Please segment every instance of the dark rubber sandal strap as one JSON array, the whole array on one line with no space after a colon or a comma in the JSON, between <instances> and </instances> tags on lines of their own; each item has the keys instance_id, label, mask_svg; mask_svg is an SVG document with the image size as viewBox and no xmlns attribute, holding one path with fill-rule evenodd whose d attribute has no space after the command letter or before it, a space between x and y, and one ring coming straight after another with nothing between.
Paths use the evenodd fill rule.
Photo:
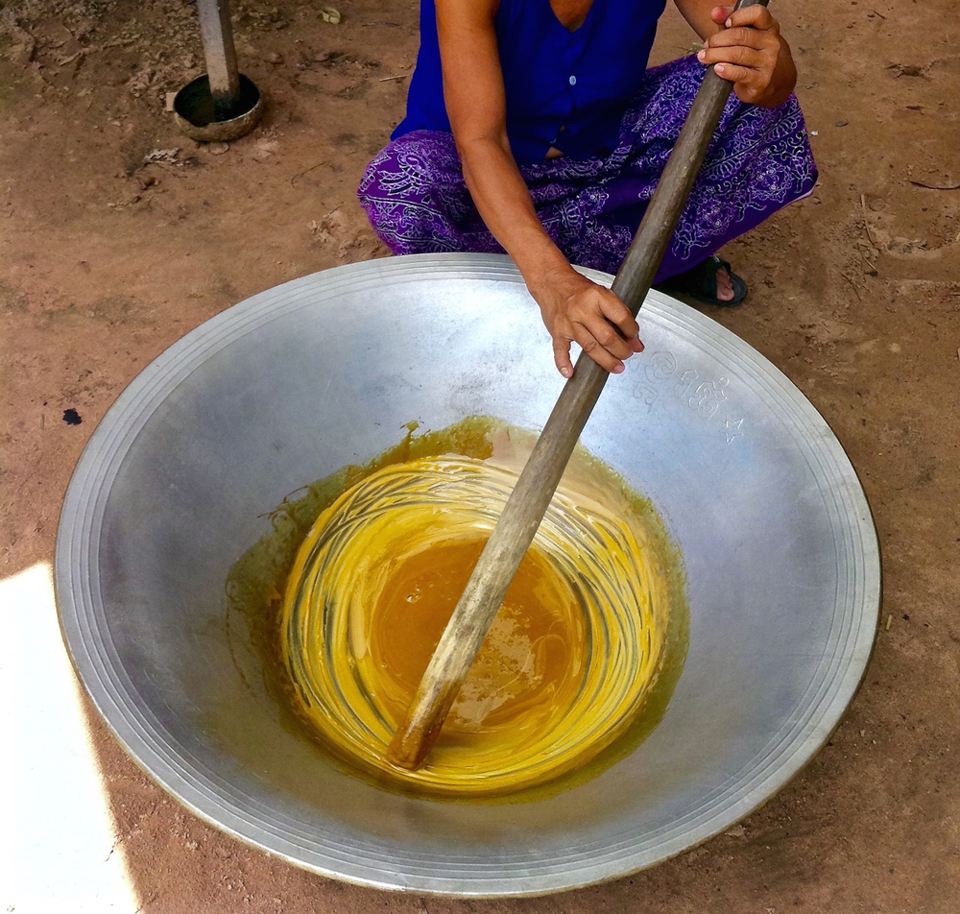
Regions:
<instances>
[{"instance_id":1,"label":"dark rubber sandal strap","mask_svg":"<svg viewBox=\"0 0 960 914\"><path fill-rule=\"evenodd\" d=\"M700 302L717 306L728 307L739 305L747 296L748 288L744 280L732 271L731 264L714 254L683 273L669 279L661 284L663 288L686 295ZM717 273L722 269L726 271L731 281L734 294L730 301L721 301L716 297Z\"/></svg>"}]
</instances>

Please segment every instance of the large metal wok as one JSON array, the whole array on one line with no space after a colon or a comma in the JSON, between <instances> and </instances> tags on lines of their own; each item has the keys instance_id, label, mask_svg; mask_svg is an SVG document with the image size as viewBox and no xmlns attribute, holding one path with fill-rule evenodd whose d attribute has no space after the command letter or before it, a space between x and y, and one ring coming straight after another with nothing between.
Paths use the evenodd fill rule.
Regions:
<instances>
[{"instance_id":1,"label":"large metal wok","mask_svg":"<svg viewBox=\"0 0 960 914\"><path fill-rule=\"evenodd\" d=\"M613 878L668 858L728 828L780 789L825 742L861 681L874 638L880 595L879 549L867 504L850 462L824 420L786 377L733 334L681 303L652 292L639 317L646 351L608 384L582 436L584 444L654 502L683 553L689 580L690 642L686 665L663 721L638 749L594 779L538 802L482 805L412 798L377 788L323 759L291 730L257 677L257 652L231 645L225 621L225 579L236 560L271 528L268 515L289 493L350 463L363 463L398 442L405 422L437 430L473 414L490 415L533 430L542 425L562 386L538 312L510 261L496 256L428 254L331 269L261 293L205 323L161 355L123 393L88 443L67 493L57 545L56 580L63 630L78 670L97 707L126 749L159 783L204 819L256 846L319 873L367 885L459 895L540 894Z\"/></svg>"}]
</instances>

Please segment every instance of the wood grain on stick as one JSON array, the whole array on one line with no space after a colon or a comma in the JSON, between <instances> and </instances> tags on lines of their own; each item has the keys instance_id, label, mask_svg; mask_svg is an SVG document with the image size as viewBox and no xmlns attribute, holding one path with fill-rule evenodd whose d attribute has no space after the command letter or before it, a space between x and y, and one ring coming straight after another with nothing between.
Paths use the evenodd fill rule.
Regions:
<instances>
[{"instance_id":1,"label":"wood grain on stick","mask_svg":"<svg viewBox=\"0 0 960 914\"><path fill-rule=\"evenodd\" d=\"M581 352L571 379L566 383L484 549L430 661L405 718L388 748L387 757L392 764L411 770L421 766L436 739L551 500L580 435L609 376L606 371ZM635 317L648 293L694 183L733 85L717 76L709 67L675 146L612 288ZM763 3L767 0L742 0L738 8Z\"/></svg>"},{"instance_id":2,"label":"wood grain on stick","mask_svg":"<svg viewBox=\"0 0 960 914\"><path fill-rule=\"evenodd\" d=\"M228 119L239 101L240 93L239 76L228 0L198 0L201 34L205 55L208 79L217 119Z\"/></svg>"}]
</instances>

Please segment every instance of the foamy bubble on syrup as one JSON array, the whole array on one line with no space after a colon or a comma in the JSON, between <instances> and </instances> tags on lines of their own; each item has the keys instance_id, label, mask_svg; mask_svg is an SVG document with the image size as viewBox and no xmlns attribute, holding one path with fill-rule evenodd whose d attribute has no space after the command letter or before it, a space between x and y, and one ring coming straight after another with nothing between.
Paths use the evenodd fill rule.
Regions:
<instances>
[{"instance_id":1,"label":"foamy bubble on syrup","mask_svg":"<svg viewBox=\"0 0 960 914\"><path fill-rule=\"evenodd\" d=\"M630 510L614 488L588 472L580 489L564 485L554 499L426 765L418 771L397 770L386 761L386 750L448 616L518 477L515 467L448 454L384 467L347 490L318 518L299 551L287 585L281 619L282 658L295 685L300 713L334 753L365 770L423 792L463 796L501 794L540 784L585 764L620 736L634 720L659 672L667 633L671 593L662 529L652 530L650 519ZM452 597L443 619L424 614L440 592ZM459 569L458 560L468 555L471 565Z\"/></svg>"}]
</instances>

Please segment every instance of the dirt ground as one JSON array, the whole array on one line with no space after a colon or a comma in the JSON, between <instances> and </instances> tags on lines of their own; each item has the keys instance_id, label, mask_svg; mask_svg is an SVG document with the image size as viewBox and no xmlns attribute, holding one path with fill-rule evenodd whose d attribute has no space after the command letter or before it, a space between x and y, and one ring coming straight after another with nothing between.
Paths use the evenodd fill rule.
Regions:
<instances>
[{"instance_id":1,"label":"dirt ground","mask_svg":"<svg viewBox=\"0 0 960 914\"><path fill-rule=\"evenodd\" d=\"M469 902L383 894L321 879L249 849L192 817L140 772L91 713L90 720L122 850L143 910L153 914L233 912L395 912L405 914L645 912L776 914L787 912L954 914L960 907L960 574L960 472L960 55L952 0L840 0L798 3L774 3L802 70L798 89L822 176L815 195L781 213L725 251L753 289L743 308L708 312L780 366L822 412L850 454L872 504L884 556L884 601L878 641L863 688L829 746L780 795L734 830L667 864L611 884L542 899ZM337 0L341 23L325 22L318 1L244 0L233 7L241 67L270 98L266 117L256 132L228 145L201 146L178 134L164 99L203 70L195 6L186 0L12 0L0 9L0 398L0 579L52 558L59 508L74 466L88 437L125 385L168 345L217 312L267 287L338 264L384 256L353 196L364 166L400 118L417 43L415 0ZM665 20L654 55L657 63L688 50L693 37L673 12ZM74 409L81 424L63 420Z\"/></svg>"}]
</instances>

